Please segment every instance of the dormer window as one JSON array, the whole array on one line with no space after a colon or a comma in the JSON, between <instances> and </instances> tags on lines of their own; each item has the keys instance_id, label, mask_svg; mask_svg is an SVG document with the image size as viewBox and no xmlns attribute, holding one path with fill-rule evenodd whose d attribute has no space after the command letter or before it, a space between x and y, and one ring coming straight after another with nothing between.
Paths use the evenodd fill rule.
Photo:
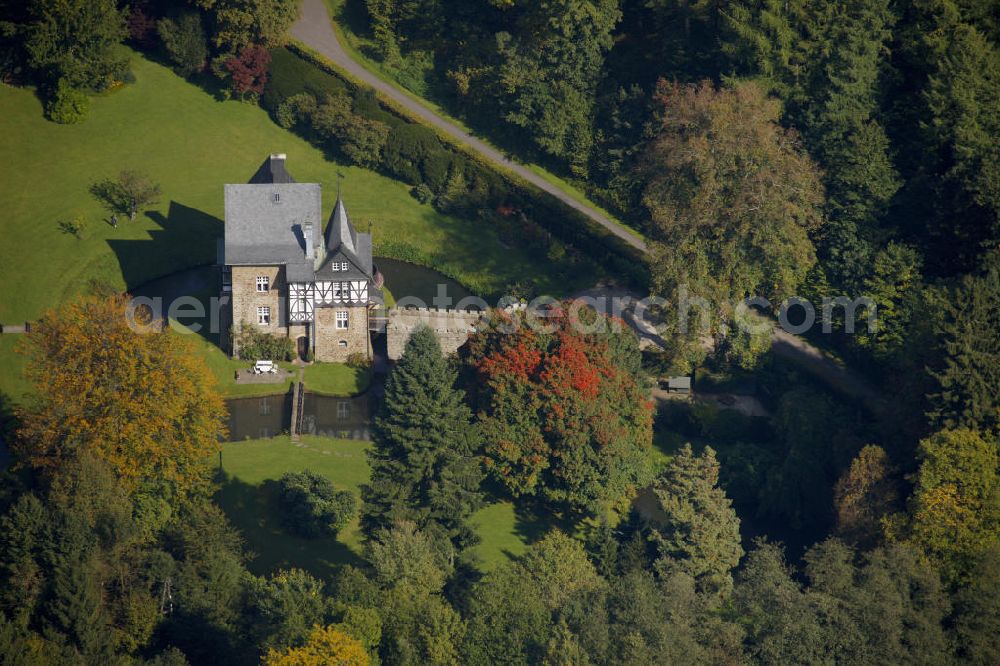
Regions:
<instances>
[{"instance_id":1,"label":"dormer window","mask_svg":"<svg viewBox=\"0 0 1000 666\"><path fill-rule=\"evenodd\" d=\"M272 196L272 201L275 205L280 203L280 193L276 192L274 192Z\"/></svg>"}]
</instances>

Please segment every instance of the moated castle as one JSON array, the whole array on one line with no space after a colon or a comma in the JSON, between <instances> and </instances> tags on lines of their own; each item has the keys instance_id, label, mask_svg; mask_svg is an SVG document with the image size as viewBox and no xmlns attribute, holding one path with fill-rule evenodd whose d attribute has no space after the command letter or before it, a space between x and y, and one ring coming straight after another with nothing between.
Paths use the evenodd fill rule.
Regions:
<instances>
[{"instance_id":1,"label":"moated castle","mask_svg":"<svg viewBox=\"0 0 1000 666\"><path fill-rule=\"evenodd\" d=\"M350 354L362 354L371 359L370 321L374 310L383 304L382 277L373 263L371 233L357 233L339 196L324 234L322 223L322 195L319 183L297 183L287 171L285 154L272 154L246 184L225 184L225 236L222 249L223 293L231 296L230 320L236 331L242 326L256 326L266 332L295 339L299 355L304 358L311 352L318 361L345 362Z\"/></svg>"}]
</instances>

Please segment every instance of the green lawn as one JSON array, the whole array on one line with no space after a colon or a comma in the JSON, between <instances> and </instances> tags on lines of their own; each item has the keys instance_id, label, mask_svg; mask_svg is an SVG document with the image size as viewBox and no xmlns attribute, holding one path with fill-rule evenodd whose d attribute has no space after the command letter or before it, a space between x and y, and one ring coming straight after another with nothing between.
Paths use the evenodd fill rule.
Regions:
<instances>
[{"instance_id":1,"label":"green lawn","mask_svg":"<svg viewBox=\"0 0 1000 666\"><path fill-rule=\"evenodd\" d=\"M335 363L316 363L305 368L304 381L306 390L326 395L341 396L356 395L366 391L371 381L371 370L353 368L343 364Z\"/></svg>"},{"instance_id":2,"label":"green lawn","mask_svg":"<svg viewBox=\"0 0 1000 666\"><path fill-rule=\"evenodd\" d=\"M240 529L247 541L248 548L257 554L250 567L255 573L262 574L280 567L302 567L321 577L328 578L336 566L347 563L358 563L361 550L361 538L356 520L335 538L305 539L290 535L283 529L277 508L276 481L284 472L310 470L326 476L339 487L359 493L359 486L368 479L369 469L365 452L371 443L304 436L297 446L287 436L266 440L255 440L225 444L223 448L223 470L226 478L216 498L235 526Z\"/></svg>"},{"instance_id":3,"label":"green lawn","mask_svg":"<svg viewBox=\"0 0 1000 666\"><path fill-rule=\"evenodd\" d=\"M246 181L269 152L287 152L290 170L299 181L323 184L325 214L333 209L337 171L344 173L344 197L353 218L362 228L372 221L376 240L405 243L430 256L443 257L468 278L499 290L510 281L537 278L538 288L559 294L560 280L547 266L501 245L494 229L477 221L444 216L412 199L405 184L363 169L336 164L304 140L277 126L259 106L237 101L221 101L162 66L132 54L136 82L113 93L93 98L89 117L82 124L65 126L44 120L41 103L32 90L0 87L0 107L3 111L0 152L5 158L0 180L0 195L6 206L0 222L0 276L14 286L0 302L0 322L36 318L43 310L82 290L93 277L131 288L151 279L215 260L216 239L222 235L223 200L222 185ZM124 169L142 169L162 185L162 200L132 223L123 220L116 230L104 222L105 212L87 191L90 184ZM60 232L59 223L81 214L88 224L80 239Z\"/></svg>"},{"instance_id":4,"label":"green lawn","mask_svg":"<svg viewBox=\"0 0 1000 666\"><path fill-rule=\"evenodd\" d=\"M308 469L326 476L337 486L355 491L368 479L369 469L365 452L371 444L367 442L304 436L300 445L296 445L287 436L266 440L254 440L225 444L223 448L223 468L226 477L217 498L231 520L244 534L249 549L258 554L250 568L259 575L279 567L302 566L318 576L328 577L338 565L359 562L362 546L357 520L336 538L310 540L288 535L281 526L280 517L275 510L275 482L284 472ZM499 502L482 509L472 519L482 540L474 552L486 570L522 552L548 529L549 522L530 516L519 515L510 502Z\"/></svg>"},{"instance_id":5,"label":"green lawn","mask_svg":"<svg viewBox=\"0 0 1000 666\"><path fill-rule=\"evenodd\" d=\"M20 402L24 394L29 392L33 389L23 375L25 361L24 357L15 352L15 346L22 336L13 334L0 335L0 395L5 396L15 403Z\"/></svg>"}]
</instances>

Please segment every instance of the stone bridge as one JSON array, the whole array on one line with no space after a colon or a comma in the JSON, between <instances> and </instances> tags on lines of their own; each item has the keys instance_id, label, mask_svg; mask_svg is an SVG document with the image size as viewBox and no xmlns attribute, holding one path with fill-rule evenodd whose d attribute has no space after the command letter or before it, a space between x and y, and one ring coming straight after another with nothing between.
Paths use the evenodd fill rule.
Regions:
<instances>
[{"instance_id":1,"label":"stone bridge","mask_svg":"<svg viewBox=\"0 0 1000 666\"><path fill-rule=\"evenodd\" d=\"M421 325L427 325L437 334L442 350L446 355L456 352L467 340L470 333L474 332L484 313L476 310L457 310L426 308L410 308L406 309L395 308L388 310L386 328L387 354L390 361L397 361L402 355L412 331Z\"/></svg>"}]
</instances>

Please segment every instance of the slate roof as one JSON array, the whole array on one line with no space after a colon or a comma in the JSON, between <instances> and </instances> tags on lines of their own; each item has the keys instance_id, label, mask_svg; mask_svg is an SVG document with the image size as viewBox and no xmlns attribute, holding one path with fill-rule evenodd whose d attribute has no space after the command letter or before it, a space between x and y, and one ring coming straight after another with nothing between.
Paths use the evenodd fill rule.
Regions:
<instances>
[{"instance_id":1,"label":"slate roof","mask_svg":"<svg viewBox=\"0 0 1000 666\"><path fill-rule=\"evenodd\" d=\"M332 281L372 279L374 272L372 261L372 239L370 234L357 232L351 223L343 202L338 198L324 235L322 228L322 196L319 184L298 184L285 168L285 155L275 154L268 157L247 184L225 184L225 235L220 262L225 265L285 265L287 281L292 282ZM311 224L312 247L319 252L320 261L307 256L304 228ZM333 262L347 262L351 266L349 271L331 271Z\"/></svg>"},{"instance_id":2,"label":"slate roof","mask_svg":"<svg viewBox=\"0 0 1000 666\"><path fill-rule=\"evenodd\" d=\"M341 279L369 279L373 277L372 253L372 239L370 234L357 232L351 223L343 201L338 199L325 232L326 258L316 272L319 279L332 279L334 274ZM331 272L329 267L331 263L346 261L352 265L348 272Z\"/></svg>"},{"instance_id":3,"label":"slate roof","mask_svg":"<svg viewBox=\"0 0 1000 666\"><path fill-rule=\"evenodd\" d=\"M262 164L257 171L251 178L249 184L287 184L296 182L285 167L286 155L281 153L270 155Z\"/></svg>"},{"instance_id":4,"label":"slate roof","mask_svg":"<svg viewBox=\"0 0 1000 666\"><path fill-rule=\"evenodd\" d=\"M321 190L319 184L267 184L225 185L225 240L224 257L226 265L251 265L308 264L311 269L314 262L305 257L304 225L312 225L313 248L318 247L322 241L321 230Z\"/></svg>"}]
</instances>

